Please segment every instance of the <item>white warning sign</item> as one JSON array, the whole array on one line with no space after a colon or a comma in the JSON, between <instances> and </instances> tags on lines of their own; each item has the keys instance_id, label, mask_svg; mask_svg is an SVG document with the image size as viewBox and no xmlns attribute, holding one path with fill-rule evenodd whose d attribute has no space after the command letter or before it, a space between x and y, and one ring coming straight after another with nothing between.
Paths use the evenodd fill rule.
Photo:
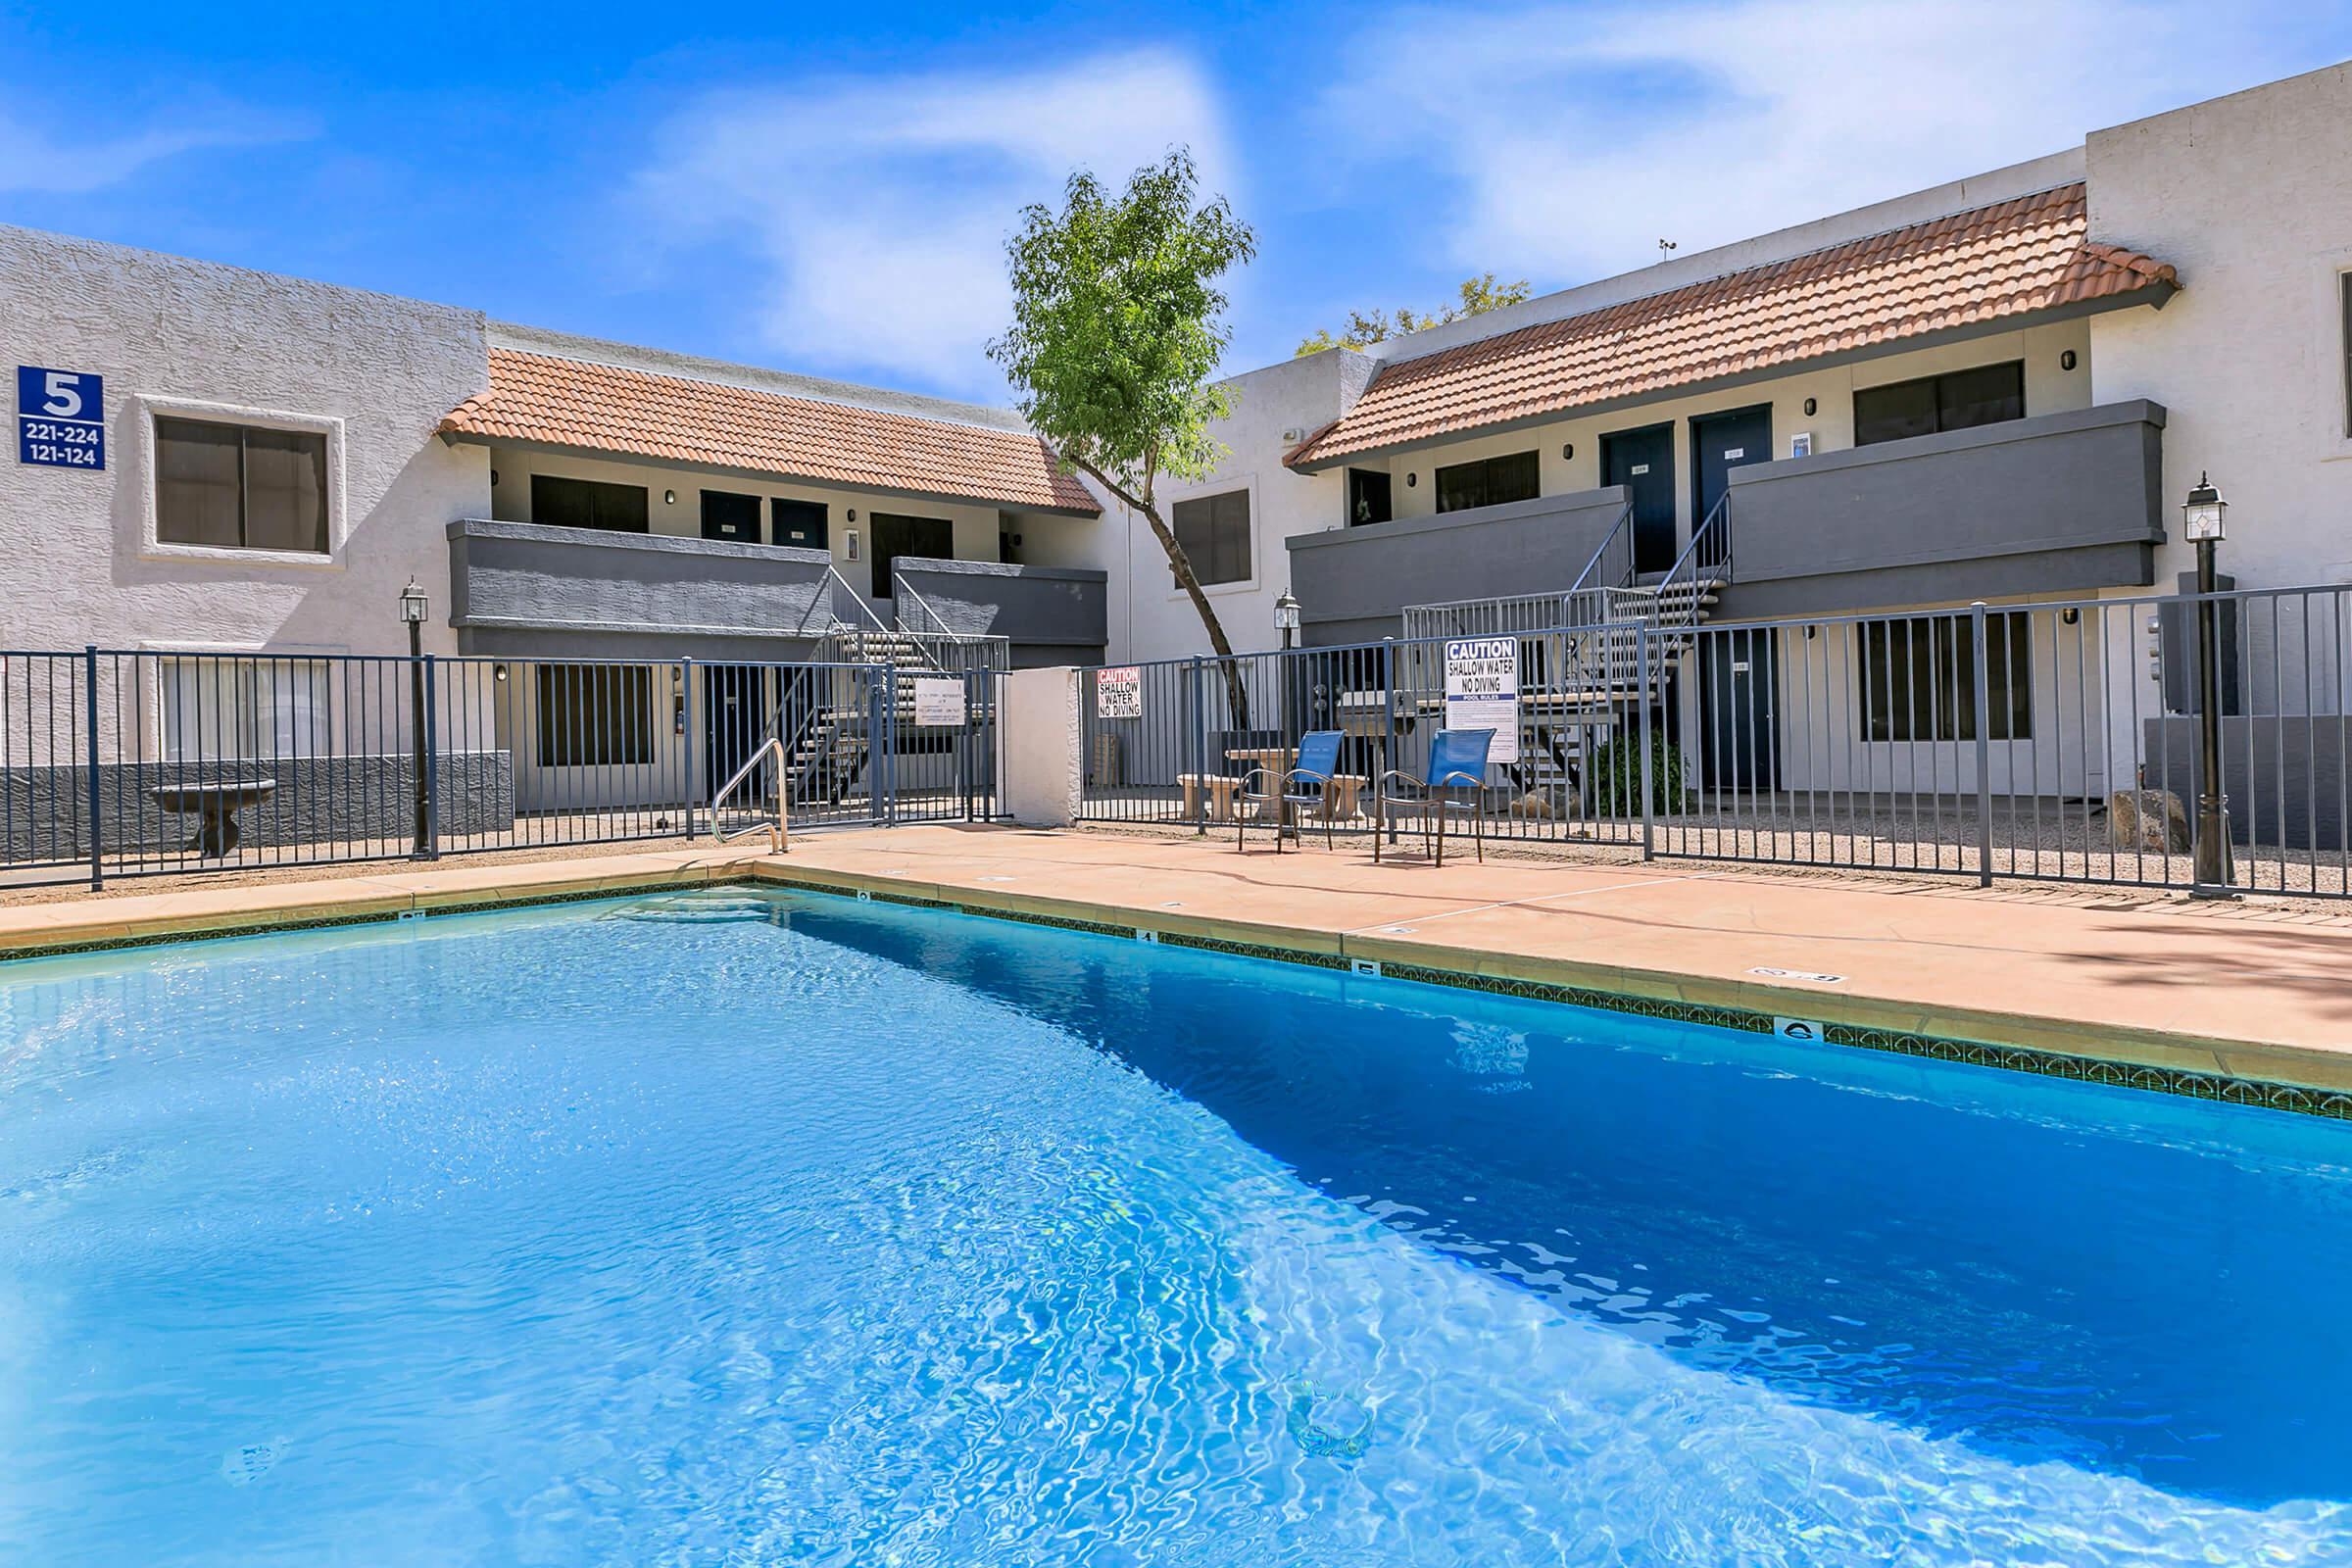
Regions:
<instances>
[{"instance_id":1,"label":"white warning sign","mask_svg":"<svg viewBox=\"0 0 2352 1568\"><path fill-rule=\"evenodd\" d=\"M1453 639L1445 644L1446 726L1449 729L1492 729L1494 733L1489 760L1495 763L1515 763L1519 758L1519 639L1506 636Z\"/></svg>"}]
</instances>

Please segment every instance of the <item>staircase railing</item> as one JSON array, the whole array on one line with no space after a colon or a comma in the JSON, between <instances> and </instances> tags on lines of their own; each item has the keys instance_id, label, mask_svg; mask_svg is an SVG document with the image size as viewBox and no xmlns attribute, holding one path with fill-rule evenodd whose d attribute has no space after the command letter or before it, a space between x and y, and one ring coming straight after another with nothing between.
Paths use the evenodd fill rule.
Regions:
<instances>
[{"instance_id":1,"label":"staircase railing","mask_svg":"<svg viewBox=\"0 0 2352 1568\"><path fill-rule=\"evenodd\" d=\"M1665 577L1652 590L1662 604L1670 597L1670 591L1680 589L1695 596L1706 579L1730 581L1733 565L1729 488L1707 514Z\"/></svg>"},{"instance_id":2,"label":"staircase railing","mask_svg":"<svg viewBox=\"0 0 2352 1568\"><path fill-rule=\"evenodd\" d=\"M959 669L1009 670L1009 639L999 635L957 631L920 592L894 570L893 577L893 612L901 632L910 637L938 639L956 651L956 663ZM909 616L900 606L910 603L916 612L917 624L909 624Z\"/></svg>"}]
</instances>

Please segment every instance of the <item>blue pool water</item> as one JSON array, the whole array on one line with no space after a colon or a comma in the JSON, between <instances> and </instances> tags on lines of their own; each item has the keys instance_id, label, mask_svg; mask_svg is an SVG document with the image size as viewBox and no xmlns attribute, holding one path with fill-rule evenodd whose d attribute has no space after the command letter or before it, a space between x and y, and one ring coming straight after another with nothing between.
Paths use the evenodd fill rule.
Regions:
<instances>
[{"instance_id":1,"label":"blue pool water","mask_svg":"<svg viewBox=\"0 0 2352 1568\"><path fill-rule=\"evenodd\" d=\"M2352 1563L2352 1126L818 896L713 895L578 906L25 963L0 969L0 1562L54 1564L1545 1564Z\"/></svg>"}]
</instances>

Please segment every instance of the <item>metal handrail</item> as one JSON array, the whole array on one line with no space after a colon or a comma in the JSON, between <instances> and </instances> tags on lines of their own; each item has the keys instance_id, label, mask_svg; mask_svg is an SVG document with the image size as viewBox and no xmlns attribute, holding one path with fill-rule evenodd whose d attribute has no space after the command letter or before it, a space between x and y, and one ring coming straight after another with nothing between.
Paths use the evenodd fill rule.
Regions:
<instances>
[{"instance_id":1,"label":"metal handrail","mask_svg":"<svg viewBox=\"0 0 2352 1568\"><path fill-rule=\"evenodd\" d=\"M1720 526L1724 531L1722 535L1724 546L1721 556L1707 564L1724 568L1727 579L1732 563L1728 517L1730 492L1728 487L1693 533L1674 564L1651 592L1662 604L1687 566L1690 568L1690 589L1695 594L1697 582L1697 564L1702 543Z\"/></svg>"},{"instance_id":2,"label":"metal handrail","mask_svg":"<svg viewBox=\"0 0 2352 1568\"><path fill-rule=\"evenodd\" d=\"M713 793L710 811L712 841L722 844L732 842L763 829L770 834L771 854L787 853L789 833L789 763L781 742L771 736L761 742L729 779ZM725 801L772 752L776 762L776 804L773 820L729 834L720 826L720 812Z\"/></svg>"},{"instance_id":3,"label":"metal handrail","mask_svg":"<svg viewBox=\"0 0 2352 1568\"><path fill-rule=\"evenodd\" d=\"M1620 533L1631 529L1634 517L1634 505L1629 502L1563 598L1563 607L1587 588L1590 580L1602 562L1610 545ZM1616 584L1600 584L1601 587L1630 585L1634 575L1634 553L1629 544L1624 582Z\"/></svg>"}]
</instances>

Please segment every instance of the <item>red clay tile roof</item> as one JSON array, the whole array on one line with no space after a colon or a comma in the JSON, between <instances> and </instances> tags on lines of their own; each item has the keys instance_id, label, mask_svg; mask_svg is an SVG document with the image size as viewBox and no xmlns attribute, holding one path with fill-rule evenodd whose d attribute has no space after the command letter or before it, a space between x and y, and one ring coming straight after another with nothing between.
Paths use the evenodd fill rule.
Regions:
<instances>
[{"instance_id":1,"label":"red clay tile roof","mask_svg":"<svg viewBox=\"0 0 2352 1568\"><path fill-rule=\"evenodd\" d=\"M438 426L443 434L479 440L523 442L717 468L751 470L837 484L1024 508L1047 508L1098 515L1100 507L1075 477L1060 472L1045 442L1033 435L493 346L489 389L458 406Z\"/></svg>"},{"instance_id":2,"label":"red clay tile roof","mask_svg":"<svg viewBox=\"0 0 2352 1568\"><path fill-rule=\"evenodd\" d=\"M1910 225L1766 266L1382 367L1358 402L1336 422L1302 441L1284 461L1313 467L1351 455L1569 411L2000 318L2154 290L2157 303L2179 282L2175 269L2135 253L2088 240L2084 186L2079 183Z\"/></svg>"}]
</instances>

